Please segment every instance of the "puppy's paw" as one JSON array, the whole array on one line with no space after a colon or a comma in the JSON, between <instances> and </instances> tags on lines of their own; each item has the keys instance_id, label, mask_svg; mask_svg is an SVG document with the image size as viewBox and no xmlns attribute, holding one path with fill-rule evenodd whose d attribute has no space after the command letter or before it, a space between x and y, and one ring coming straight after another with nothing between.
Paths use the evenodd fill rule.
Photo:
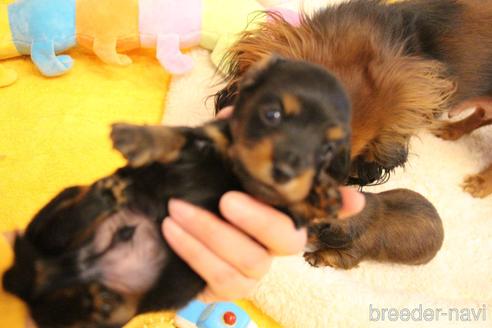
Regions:
<instances>
[{"instance_id":1,"label":"puppy's paw","mask_svg":"<svg viewBox=\"0 0 492 328\"><path fill-rule=\"evenodd\" d=\"M322 267L327 265L324 265L324 264L322 255L317 251L313 252L307 252L303 254L303 256L306 262L308 262L311 266L316 267Z\"/></svg>"},{"instance_id":2,"label":"puppy's paw","mask_svg":"<svg viewBox=\"0 0 492 328\"><path fill-rule=\"evenodd\" d=\"M461 185L462 189L470 194L476 198L482 198L486 197L492 193L492 186L489 186L485 178L479 174L475 175L468 176Z\"/></svg>"},{"instance_id":3,"label":"puppy's paw","mask_svg":"<svg viewBox=\"0 0 492 328\"><path fill-rule=\"evenodd\" d=\"M445 126L437 129L433 131L433 134L438 137L444 140L447 140L452 141L457 140L463 136L463 132L459 129L452 125L447 125Z\"/></svg>"},{"instance_id":4,"label":"puppy's paw","mask_svg":"<svg viewBox=\"0 0 492 328\"><path fill-rule=\"evenodd\" d=\"M154 160L153 148L154 146L152 135L147 130L145 126L141 126L126 124L112 124L111 138L113 142L113 147L122 153L123 155L128 161L130 166L137 167L142 166L149 163Z\"/></svg>"},{"instance_id":5,"label":"puppy's paw","mask_svg":"<svg viewBox=\"0 0 492 328\"><path fill-rule=\"evenodd\" d=\"M93 284L89 286L89 293L91 297L91 301L93 305L93 316L99 321L107 320L123 303L123 298L119 295L97 284Z\"/></svg>"},{"instance_id":6,"label":"puppy's paw","mask_svg":"<svg viewBox=\"0 0 492 328\"><path fill-rule=\"evenodd\" d=\"M339 250L333 249L325 249L321 250L318 250L314 252L304 253L304 258L308 263L314 267L320 267L329 266L334 268L345 269L350 269L356 267L360 261L360 258L351 253L350 250L346 251Z\"/></svg>"}]
</instances>

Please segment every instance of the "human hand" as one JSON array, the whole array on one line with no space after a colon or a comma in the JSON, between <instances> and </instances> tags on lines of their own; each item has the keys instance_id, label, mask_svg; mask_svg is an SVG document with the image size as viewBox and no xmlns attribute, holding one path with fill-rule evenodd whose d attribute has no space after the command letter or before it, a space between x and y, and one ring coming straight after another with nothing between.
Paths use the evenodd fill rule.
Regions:
<instances>
[{"instance_id":1,"label":"human hand","mask_svg":"<svg viewBox=\"0 0 492 328\"><path fill-rule=\"evenodd\" d=\"M207 286L200 298L206 302L230 300L246 297L252 292L259 281L268 271L274 256L293 255L303 251L307 238L306 228L296 230L292 221L287 215L241 192L231 191L223 196L218 207L226 221L207 211L180 200L171 200L169 204L170 217L165 219L163 225L163 233L170 246L196 272L207 282ZM345 203L339 215L342 219L358 213L364 206L364 197L352 188L344 187L340 189Z\"/></svg>"},{"instance_id":2,"label":"human hand","mask_svg":"<svg viewBox=\"0 0 492 328\"><path fill-rule=\"evenodd\" d=\"M170 246L196 272L207 282L207 286L200 298L206 302L230 300L246 297L252 292L259 281L268 271L274 256L293 255L303 251L307 240L307 233L305 228L298 230L294 227L293 221L285 214L241 192L232 191L225 194L220 201L219 208L224 220L205 210L179 200L171 200L169 204L170 217L165 219L163 225L163 233ZM340 191L343 199L343 207L339 213L341 219L349 217L359 212L365 205L365 197L352 188L342 187ZM218 118L227 118L232 112L232 107L225 108L218 114Z\"/></svg>"}]
</instances>

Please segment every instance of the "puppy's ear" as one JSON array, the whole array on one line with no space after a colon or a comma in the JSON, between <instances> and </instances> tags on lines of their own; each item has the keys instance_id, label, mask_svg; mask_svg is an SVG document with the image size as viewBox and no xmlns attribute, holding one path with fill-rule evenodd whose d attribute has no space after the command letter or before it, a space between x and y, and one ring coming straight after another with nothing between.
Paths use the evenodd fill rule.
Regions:
<instances>
[{"instance_id":1,"label":"puppy's ear","mask_svg":"<svg viewBox=\"0 0 492 328\"><path fill-rule=\"evenodd\" d=\"M349 185L354 185L365 186L371 184L376 181L380 180L384 174L384 170L381 165L375 162L371 162L365 161L360 155L352 161L349 176L347 183Z\"/></svg>"},{"instance_id":2,"label":"puppy's ear","mask_svg":"<svg viewBox=\"0 0 492 328\"><path fill-rule=\"evenodd\" d=\"M247 91L259 85L264 79L266 75L272 67L284 60L281 57L275 54L273 54L265 57L256 63L246 72L242 78L239 83L239 92Z\"/></svg>"},{"instance_id":3,"label":"puppy's ear","mask_svg":"<svg viewBox=\"0 0 492 328\"><path fill-rule=\"evenodd\" d=\"M350 169L350 148L346 146L341 146L337 151L328 166L327 171L329 175L339 183L345 183L348 177Z\"/></svg>"},{"instance_id":4,"label":"puppy's ear","mask_svg":"<svg viewBox=\"0 0 492 328\"><path fill-rule=\"evenodd\" d=\"M16 236L14 244L14 253L15 257L13 266L4 273L2 284L3 282L3 287L6 291L19 297L27 301L31 296L35 281L35 269L36 251L29 241L20 236Z\"/></svg>"}]
</instances>

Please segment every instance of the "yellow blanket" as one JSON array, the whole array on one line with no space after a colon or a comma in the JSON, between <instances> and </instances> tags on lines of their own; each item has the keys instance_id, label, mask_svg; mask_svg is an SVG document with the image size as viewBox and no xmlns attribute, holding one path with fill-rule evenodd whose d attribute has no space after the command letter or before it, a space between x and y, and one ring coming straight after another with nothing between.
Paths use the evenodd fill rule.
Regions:
<instances>
[{"instance_id":1,"label":"yellow blanket","mask_svg":"<svg viewBox=\"0 0 492 328\"><path fill-rule=\"evenodd\" d=\"M0 89L0 231L5 231L24 228L36 211L64 187L75 184L85 184L110 173L125 162L112 148L108 138L110 123L117 121L126 121L138 123L158 123L161 118L169 77L160 67L151 54L140 52L130 53L135 63L126 68L104 65L97 58L72 51L72 55L76 61L74 69L65 76L47 80L36 71L29 58L20 58L3 62L6 67L14 68L19 73L19 80L12 86ZM23 327L24 311L14 298L0 293L1 327ZM8 265L8 248L0 247L0 265Z\"/></svg>"},{"instance_id":2,"label":"yellow blanket","mask_svg":"<svg viewBox=\"0 0 492 328\"><path fill-rule=\"evenodd\" d=\"M93 56L74 50L70 53L75 60L74 69L66 75L55 79L47 79L41 76L27 57L2 62L5 67L16 69L20 79L12 86L0 89L0 231L23 229L38 209L63 188L76 184L86 184L113 171L125 163L119 154L112 150L108 136L110 123L117 121L155 124L160 123L170 76L163 71L152 53L141 50L130 53L134 63L127 67L106 66ZM0 327L24 328L26 310L21 302L0 290ZM172 314L141 315L129 324L129 328L159 328L172 327ZM260 327L276 327L273 321L245 301L239 303L251 314ZM0 274L8 267L12 259L10 248L0 235Z\"/></svg>"}]
</instances>

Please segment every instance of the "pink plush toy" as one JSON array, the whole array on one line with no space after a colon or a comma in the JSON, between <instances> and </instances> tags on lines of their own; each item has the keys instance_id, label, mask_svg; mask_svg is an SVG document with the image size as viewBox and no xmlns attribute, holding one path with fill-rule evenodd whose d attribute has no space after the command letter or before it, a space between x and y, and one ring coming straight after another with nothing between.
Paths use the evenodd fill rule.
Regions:
<instances>
[{"instance_id":1,"label":"pink plush toy","mask_svg":"<svg viewBox=\"0 0 492 328\"><path fill-rule=\"evenodd\" d=\"M193 63L192 58L182 53L181 49L200 46L212 51L211 58L213 63L218 66L227 49L235 42L242 31L256 27L258 23L266 19L266 15L258 15L267 8L254 0L139 0L139 8L140 12L139 25L142 47L149 48L156 48L156 56L165 69L174 74L182 74L192 69ZM292 24L299 24L299 17L296 12L285 9L276 8L268 10L276 11Z\"/></svg>"}]
</instances>

